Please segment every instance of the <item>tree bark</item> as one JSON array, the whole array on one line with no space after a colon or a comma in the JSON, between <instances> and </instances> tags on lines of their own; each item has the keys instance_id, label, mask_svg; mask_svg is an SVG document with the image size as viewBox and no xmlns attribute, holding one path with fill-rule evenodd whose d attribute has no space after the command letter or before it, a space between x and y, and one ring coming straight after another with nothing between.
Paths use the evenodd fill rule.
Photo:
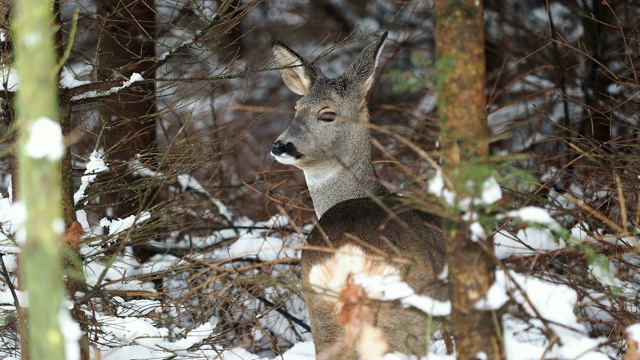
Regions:
<instances>
[{"instance_id":1,"label":"tree bark","mask_svg":"<svg viewBox=\"0 0 640 360\"><path fill-rule=\"evenodd\" d=\"M586 65L588 72L583 82L584 101L585 107L589 110L582 125L582 134L586 137L595 140L596 146L607 143L611 138L611 127L613 112L605 109L608 101L607 89L613 82L597 64L611 64L608 54L616 52L618 48L623 48L623 42L619 40L619 29L610 26L616 22L609 5L600 0L592 0L589 8L584 10L589 11L590 16L583 16L584 37L584 47L591 57L586 59Z\"/></svg>"},{"instance_id":2,"label":"tree bark","mask_svg":"<svg viewBox=\"0 0 640 360\"><path fill-rule=\"evenodd\" d=\"M65 286L68 298L74 301L78 292L86 292L87 290L83 259L79 252L79 248L83 231L77 220L74 197L75 187L73 181L73 159L71 145L69 143L60 162L59 172L60 176L62 217L65 228L65 238L62 259L65 276ZM79 348L79 360L90 360L89 321L81 304L74 302L75 305L70 311L72 318L78 323L83 334L78 341ZM61 17L61 0L54 0L53 9L57 29L55 36L57 62L61 61L66 45L63 35L63 23ZM59 111L60 124L64 138L69 140L74 127L71 121L71 106L69 100L60 96ZM62 67L60 67L56 79L58 84ZM73 42L75 38L67 40Z\"/></svg>"},{"instance_id":3,"label":"tree bark","mask_svg":"<svg viewBox=\"0 0 640 360\"><path fill-rule=\"evenodd\" d=\"M59 319L64 291L59 247L63 228L61 221L59 162L63 145L61 136L49 144L48 153L43 156L28 146L32 135L44 126L49 126L48 135L55 139L54 133L59 132L57 96L57 67L51 6L51 0L20 0L14 2L15 17L12 22L15 50L15 66L20 78L20 87L16 97L16 117L18 133L17 152L20 190L19 197L25 208L26 217L23 230L16 234L17 240L23 239L20 267L21 284L29 293L29 305L27 311L27 335L28 353L31 359L64 359L64 341L60 326ZM46 145L38 142L38 148Z\"/></svg>"},{"instance_id":4,"label":"tree bark","mask_svg":"<svg viewBox=\"0 0 640 360\"><path fill-rule=\"evenodd\" d=\"M470 180L480 184L486 179L480 170L478 174L470 174L469 169L480 169L486 162L488 155L489 132L486 120L484 34L482 1L477 0L440 0L435 2L436 63L439 117L441 126L443 173L456 187L458 199L480 195L464 192ZM468 223L460 218L460 209L452 207L443 222L446 240L452 310L451 318L458 359L501 359L504 354L499 336L501 332L499 322L491 311L475 309L475 305L478 300L485 298L494 278L494 264L483 249L492 249L492 238L472 242Z\"/></svg>"},{"instance_id":5,"label":"tree bark","mask_svg":"<svg viewBox=\"0 0 640 360\"><path fill-rule=\"evenodd\" d=\"M127 175L128 166L138 155L145 166L155 169L154 152L156 144L156 118L155 73L153 69L155 54L155 15L154 2L150 0L99 0L97 4L98 19L101 23L98 53L97 80L127 80L135 73L144 74L145 80L122 90L106 99L99 107L100 118L107 126L107 130L102 138L109 166L115 181L126 182L133 180ZM148 207L155 196L150 192L124 190L102 196L102 203L113 208L112 217L125 217L136 213L142 208Z\"/></svg>"}]
</instances>

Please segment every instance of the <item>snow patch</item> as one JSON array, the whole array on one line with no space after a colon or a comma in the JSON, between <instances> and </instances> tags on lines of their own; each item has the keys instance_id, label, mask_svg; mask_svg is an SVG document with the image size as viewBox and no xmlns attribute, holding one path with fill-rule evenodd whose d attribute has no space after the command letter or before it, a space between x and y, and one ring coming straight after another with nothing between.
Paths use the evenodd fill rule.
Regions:
<instances>
[{"instance_id":1,"label":"snow patch","mask_svg":"<svg viewBox=\"0 0 640 360\"><path fill-rule=\"evenodd\" d=\"M356 274L354 278L354 283L362 285L370 298L386 301L391 301L398 300L406 307L413 307L418 309L426 314L436 316L445 316L451 313L451 301L438 301L428 296L416 294L414 290L396 274L371 276L367 274Z\"/></svg>"},{"instance_id":2,"label":"snow patch","mask_svg":"<svg viewBox=\"0 0 640 360\"><path fill-rule=\"evenodd\" d=\"M528 227L519 230L515 235L500 231L494 235L494 251L496 256L500 259L504 259L513 256L525 256L534 255L541 251L552 251L561 249L565 247L564 243L558 242L550 230L545 228Z\"/></svg>"},{"instance_id":3,"label":"snow patch","mask_svg":"<svg viewBox=\"0 0 640 360\"><path fill-rule=\"evenodd\" d=\"M108 170L108 168L105 163L103 159L104 153L98 150L94 150L91 154L88 162L86 165L86 169L83 176L81 178L81 184L78 190L74 194L74 203L77 204L86 196L85 191L89 186L95 179L98 173Z\"/></svg>"},{"instance_id":4,"label":"snow patch","mask_svg":"<svg viewBox=\"0 0 640 360\"><path fill-rule=\"evenodd\" d=\"M627 327L626 330L628 337L635 341L640 343L640 323L638 323Z\"/></svg>"},{"instance_id":5,"label":"snow patch","mask_svg":"<svg viewBox=\"0 0 640 360\"><path fill-rule=\"evenodd\" d=\"M77 80L75 76L67 66L62 68L60 76L60 87L68 89L91 83L89 81L85 81Z\"/></svg>"},{"instance_id":6,"label":"snow patch","mask_svg":"<svg viewBox=\"0 0 640 360\"><path fill-rule=\"evenodd\" d=\"M89 224L85 210L77 210L76 213L76 218L77 220L80 224L81 225L84 232L87 233L91 232L91 228Z\"/></svg>"},{"instance_id":7,"label":"snow patch","mask_svg":"<svg viewBox=\"0 0 640 360\"><path fill-rule=\"evenodd\" d=\"M121 317L140 316L144 316L152 312L158 313L162 311L162 303L157 300L141 299L137 299L126 301L120 297L114 297L113 301L119 303L119 304L116 310L117 315Z\"/></svg>"},{"instance_id":8,"label":"snow patch","mask_svg":"<svg viewBox=\"0 0 640 360\"><path fill-rule=\"evenodd\" d=\"M17 245L21 245L25 243L26 239L26 230L24 224L27 218L27 209L25 205L20 201L16 201L11 204L10 211L10 224L8 225L10 233L15 234L15 241Z\"/></svg>"},{"instance_id":9,"label":"snow patch","mask_svg":"<svg viewBox=\"0 0 640 360\"><path fill-rule=\"evenodd\" d=\"M439 168L436 173L428 182L428 192L438 197L443 199L448 205L453 206L455 203L455 194L446 188L444 177L441 170Z\"/></svg>"},{"instance_id":10,"label":"snow patch","mask_svg":"<svg viewBox=\"0 0 640 360\"><path fill-rule=\"evenodd\" d=\"M156 292L154 284L150 282L144 282L131 277L139 273L140 264L129 255L124 262L125 256L120 256L112 263L103 259L97 259L86 263L84 267L85 277L86 283L91 287L99 286L107 290L130 291L138 291L152 293ZM128 247L127 252L132 252Z\"/></svg>"},{"instance_id":11,"label":"snow patch","mask_svg":"<svg viewBox=\"0 0 640 360\"><path fill-rule=\"evenodd\" d=\"M282 354L282 360L316 360L315 347L312 341L307 341L305 342L299 342L294 345L288 350Z\"/></svg>"},{"instance_id":12,"label":"snow patch","mask_svg":"<svg viewBox=\"0 0 640 360\"><path fill-rule=\"evenodd\" d=\"M589 349L595 349L607 339L601 338L590 338L585 325L579 322L574 312L574 308L577 301L577 292L565 285L549 283L536 278L525 276L509 270L509 278L520 286L523 292L518 290L511 281L507 282L507 292L512 294L511 298L525 309L532 318L526 322L507 314L502 318L505 331L505 346L510 358L516 359L523 358L540 358L546 353L545 358L554 358L609 359L605 354ZM547 329L553 331L561 340L550 344L545 334Z\"/></svg>"},{"instance_id":13,"label":"snow patch","mask_svg":"<svg viewBox=\"0 0 640 360\"><path fill-rule=\"evenodd\" d=\"M518 218L524 222L535 223L543 225L557 226L558 224L555 219L553 219L547 211L541 208L532 206L528 206L522 208L518 210L508 211L507 216Z\"/></svg>"},{"instance_id":14,"label":"snow patch","mask_svg":"<svg viewBox=\"0 0 640 360\"><path fill-rule=\"evenodd\" d=\"M55 161L60 159L64 154L65 149L63 141L63 136L60 124L46 117L41 117L36 119L31 126L29 138L25 148L27 155L35 159L39 159L46 158L50 161Z\"/></svg>"},{"instance_id":15,"label":"snow patch","mask_svg":"<svg viewBox=\"0 0 640 360\"><path fill-rule=\"evenodd\" d=\"M0 252L7 254L11 254L20 252L20 249L16 245L9 237L15 233L19 225L23 223L26 216L26 212L22 214L17 214L17 208L14 206L9 198L4 198L0 193ZM24 211L24 207L20 208Z\"/></svg>"},{"instance_id":16,"label":"snow patch","mask_svg":"<svg viewBox=\"0 0 640 360\"><path fill-rule=\"evenodd\" d=\"M603 285L614 288L620 289L621 285L621 281L614 277L615 269L612 265L606 258L602 257L596 257L589 265L589 271L592 277L598 281Z\"/></svg>"},{"instance_id":17,"label":"snow patch","mask_svg":"<svg viewBox=\"0 0 640 360\"><path fill-rule=\"evenodd\" d=\"M497 180L493 177L490 177L484 181L482 185L481 204L489 205L494 203L502 198L502 191L500 186Z\"/></svg>"},{"instance_id":18,"label":"snow patch","mask_svg":"<svg viewBox=\"0 0 640 360\"><path fill-rule=\"evenodd\" d=\"M220 360L249 360L247 359L256 360L268 360L268 358L257 356L242 348L234 348L232 349L224 350L221 355L213 359Z\"/></svg>"},{"instance_id":19,"label":"snow patch","mask_svg":"<svg viewBox=\"0 0 640 360\"><path fill-rule=\"evenodd\" d=\"M256 235L246 234L235 241L228 249L228 254L230 258L256 257L262 261L270 261L275 260L281 257L280 253L287 254L287 250L284 246L282 239L275 237L269 237L263 238L262 235Z\"/></svg>"},{"instance_id":20,"label":"snow patch","mask_svg":"<svg viewBox=\"0 0 640 360\"><path fill-rule=\"evenodd\" d=\"M428 192L442 199L450 206L456 206L463 210L468 212L471 211L473 206L482 205L489 205L494 203L502 198L502 191L497 180L493 177L487 178L482 184L481 188L482 190L479 198L466 198L458 199L455 193L447 188L445 180L443 175L441 169L437 169L436 173L428 182ZM472 189L474 185L472 182L467 182L468 189ZM473 218L473 215L468 215L467 218Z\"/></svg>"},{"instance_id":21,"label":"snow patch","mask_svg":"<svg viewBox=\"0 0 640 360\"><path fill-rule=\"evenodd\" d=\"M476 309L485 310L496 310L503 306L509 299L509 297L506 291L507 287L506 277L504 271L497 271L495 274L495 278L494 282L488 291L486 299L482 299L478 300L474 306Z\"/></svg>"},{"instance_id":22,"label":"snow patch","mask_svg":"<svg viewBox=\"0 0 640 360\"><path fill-rule=\"evenodd\" d=\"M122 86L117 86L110 89L106 91L89 91L85 93L78 95L72 97L71 101L77 101L81 100L86 99L101 97L105 97L118 92L128 87L137 82L144 80L142 76L138 73L133 73L129 80L125 81Z\"/></svg>"},{"instance_id":23,"label":"snow patch","mask_svg":"<svg viewBox=\"0 0 640 360\"><path fill-rule=\"evenodd\" d=\"M72 318L69 311L73 306L72 302L66 301L69 308L64 308L59 311L58 318L64 342L65 356L66 360L80 360L80 348L78 340L80 339L83 334L78 323L74 320Z\"/></svg>"},{"instance_id":24,"label":"snow patch","mask_svg":"<svg viewBox=\"0 0 640 360\"><path fill-rule=\"evenodd\" d=\"M19 76L16 69L7 67L3 65L0 69L0 90L5 91L14 92L18 90L19 86Z\"/></svg>"},{"instance_id":25,"label":"snow patch","mask_svg":"<svg viewBox=\"0 0 640 360\"><path fill-rule=\"evenodd\" d=\"M138 215L132 215L126 218L122 219L109 220L105 218L100 220L100 226L109 228L109 235L111 235L119 233L129 229L133 226L149 219L150 219L151 215L149 211L143 211Z\"/></svg>"}]
</instances>

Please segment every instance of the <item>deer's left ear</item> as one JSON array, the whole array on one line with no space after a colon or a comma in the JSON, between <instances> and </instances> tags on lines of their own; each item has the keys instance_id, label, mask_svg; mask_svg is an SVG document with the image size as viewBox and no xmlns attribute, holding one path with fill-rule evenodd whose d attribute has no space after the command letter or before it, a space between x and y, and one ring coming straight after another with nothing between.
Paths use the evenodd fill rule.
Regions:
<instances>
[{"instance_id":1,"label":"deer's left ear","mask_svg":"<svg viewBox=\"0 0 640 360\"><path fill-rule=\"evenodd\" d=\"M344 75L347 79L349 83L359 87L362 92L366 94L372 85L379 57L382 51L385 40L388 34L389 33L385 31L378 40L365 47L360 53L357 58Z\"/></svg>"},{"instance_id":2,"label":"deer's left ear","mask_svg":"<svg viewBox=\"0 0 640 360\"><path fill-rule=\"evenodd\" d=\"M294 92L300 95L306 95L316 79L322 76L320 70L317 66L309 64L299 55L284 44L276 40L272 45L272 51L275 57L275 61L278 66L284 68L279 70L286 86Z\"/></svg>"}]
</instances>

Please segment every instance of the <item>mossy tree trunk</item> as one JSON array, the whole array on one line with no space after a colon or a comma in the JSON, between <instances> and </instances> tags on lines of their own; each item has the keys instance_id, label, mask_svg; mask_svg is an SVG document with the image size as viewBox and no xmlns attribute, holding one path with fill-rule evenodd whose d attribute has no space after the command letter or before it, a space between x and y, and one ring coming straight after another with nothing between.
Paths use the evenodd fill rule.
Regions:
<instances>
[{"instance_id":1,"label":"mossy tree trunk","mask_svg":"<svg viewBox=\"0 0 640 360\"><path fill-rule=\"evenodd\" d=\"M57 67L54 40L53 19L50 0L17 0L13 3L15 16L12 23L16 68L20 78L19 90L16 96L16 117L18 133L17 150L19 174L19 198L25 209L24 231L19 231L16 235L17 241L23 241L21 259L21 285L28 291L29 299L27 314L27 333L30 359L64 359L64 341L59 322L59 318L64 291L59 247L64 228L61 213L59 162L63 147L60 127L58 122L57 85ZM28 146L34 134L42 130L42 126L47 126L48 147L43 155ZM35 146L41 150L45 143L41 142Z\"/></svg>"},{"instance_id":2,"label":"mossy tree trunk","mask_svg":"<svg viewBox=\"0 0 640 360\"><path fill-rule=\"evenodd\" d=\"M489 136L485 108L485 66L482 0L436 0L435 5L436 66L442 145L443 173L454 185L458 200L479 195L467 189L478 189L488 175L486 160L489 152L488 143ZM472 242L468 223L460 215L462 209L453 207L444 222L451 291L452 311L451 315L458 359L474 359L478 358L499 359L503 357L502 343L499 338L500 330L499 320L492 311L475 309L475 305L478 300L485 298L494 278L494 264L484 250L493 248L491 237ZM475 182L475 186L468 187L469 180Z\"/></svg>"}]
</instances>

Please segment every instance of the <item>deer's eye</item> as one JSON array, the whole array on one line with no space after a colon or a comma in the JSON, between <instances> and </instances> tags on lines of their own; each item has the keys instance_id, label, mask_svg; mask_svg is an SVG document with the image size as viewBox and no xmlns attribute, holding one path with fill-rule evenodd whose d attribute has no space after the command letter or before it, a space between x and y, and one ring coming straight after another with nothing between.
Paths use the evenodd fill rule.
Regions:
<instances>
[{"instance_id":1,"label":"deer's eye","mask_svg":"<svg viewBox=\"0 0 640 360\"><path fill-rule=\"evenodd\" d=\"M325 122L331 122L337 119L337 113L329 108L325 108L321 110L320 111L318 115L318 120Z\"/></svg>"}]
</instances>

